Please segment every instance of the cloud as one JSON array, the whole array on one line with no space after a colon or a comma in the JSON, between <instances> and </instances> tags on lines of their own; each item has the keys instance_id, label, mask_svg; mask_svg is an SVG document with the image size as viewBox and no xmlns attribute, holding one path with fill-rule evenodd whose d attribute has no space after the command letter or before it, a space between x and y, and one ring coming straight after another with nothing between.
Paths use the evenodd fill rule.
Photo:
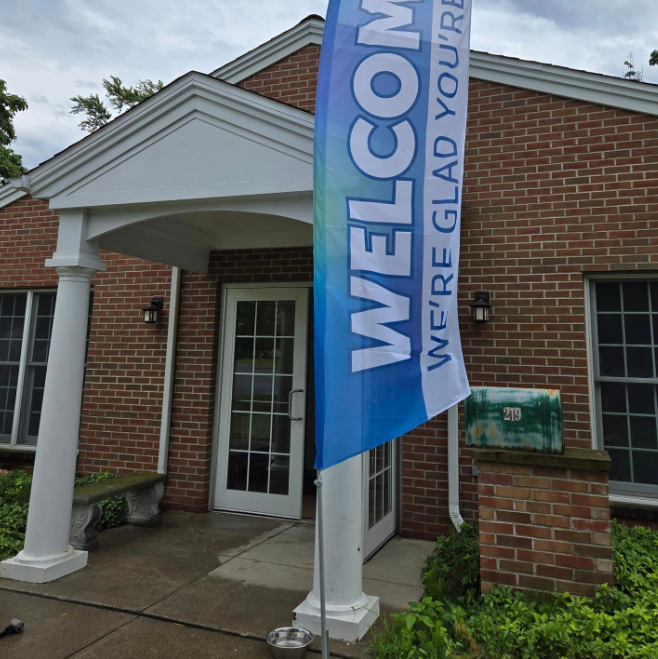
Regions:
<instances>
[{"instance_id":1,"label":"cloud","mask_svg":"<svg viewBox=\"0 0 658 659\"><path fill-rule=\"evenodd\" d=\"M633 31L642 32L651 16L656 17L656 4L654 0L576 0L480 0L475 6L479 9L495 9L501 12L518 14L531 18L542 18L551 22L555 28L568 32L578 32L582 31L607 35L614 31L622 33L629 33Z\"/></svg>"},{"instance_id":2,"label":"cloud","mask_svg":"<svg viewBox=\"0 0 658 659\"><path fill-rule=\"evenodd\" d=\"M191 70L210 71L277 35L312 13L325 14L327 0L186 0L93 0L0 0L0 42L3 46L0 78L7 80L10 91L32 100L30 109L17 117L17 151L23 154L27 166L32 167L84 136L77 125L80 118L69 114L71 95L101 92L101 79L117 74L128 85L147 78L168 82ZM645 62L658 43L658 0L534 0L474 0L473 47L481 50L621 76L625 56L633 50L637 65ZM646 79L658 82L658 68L645 67Z\"/></svg>"},{"instance_id":3,"label":"cloud","mask_svg":"<svg viewBox=\"0 0 658 659\"><path fill-rule=\"evenodd\" d=\"M637 66L644 66L645 81L658 83L658 69L648 67L649 54L658 46L658 2L651 0L575 0L474 0L473 47L490 52L617 76L623 75L623 63L630 52L634 53Z\"/></svg>"},{"instance_id":4,"label":"cloud","mask_svg":"<svg viewBox=\"0 0 658 659\"><path fill-rule=\"evenodd\" d=\"M75 82L76 86L80 88L91 89L98 89L100 88L100 84L96 82L92 81L81 81L79 80Z\"/></svg>"}]
</instances>

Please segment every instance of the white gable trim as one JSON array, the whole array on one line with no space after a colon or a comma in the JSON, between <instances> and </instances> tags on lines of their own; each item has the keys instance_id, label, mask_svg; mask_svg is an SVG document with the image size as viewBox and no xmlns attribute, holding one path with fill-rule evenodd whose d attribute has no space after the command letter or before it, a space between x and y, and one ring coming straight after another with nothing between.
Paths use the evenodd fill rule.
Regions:
<instances>
[{"instance_id":1,"label":"white gable trim","mask_svg":"<svg viewBox=\"0 0 658 659\"><path fill-rule=\"evenodd\" d=\"M582 101L658 116L658 85L634 82L619 78L570 69L553 65L533 62L480 52L471 51L471 77L477 79ZM288 31L215 71L211 75L235 84L239 83L303 48L310 43L321 44L324 30L324 22L312 17Z\"/></svg>"},{"instance_id":2,"label":"white gable trim","mask_svg":"<svg viewBox=\"0 0 658 659\"><path fill-rule=\"evenodd\" d=\"M289 30L212 72L211 76L233 84L237 84L293 54L308 45L314 44L321 46L324 29L324 21L318 18L310 17Z\"/></svg>"},{"instance_id":3,"label":"white gable trim","mask_svg":"<svg viewBox=\"0 0 658 659\"><path fill-rule=\"evenodd\" d=\"M623 109L650 115L658 116L658 85L634 82L619 78L561 67L472 51L471 56L471 77L482 80L601 105Z\"/></svg>"},{"instance_id":4,"label":"white gable trim","mask_svg":"<svg viewBox=\"0 0 658 659\"><path fill-rule=\"evenodd\" d=\"M6 207L26 196L28 193L22 190L17 189L10 184L5 185L0 187L0 209Z\"/></svg>"},{"instance_id":5,"label":"white gable trim","mask_svg":"<svg viewBox=\"0 0 658 659\"><path fill-rule=\"evenodd\" d=\"M314 117L308 113L201 74L193 72L184 76L132 110L35 169L26 178L32 196L50 200L51 209L60 209L153 201L166 201L166 191L162 190L163 197L156 199L158 191L137 191L133 193L93 198L76 198L76 191L122 162L124 158L149 146L194 118L279 152L308 166L309 172L303 180L279 178L278 183L262 181L263 191L244 190L234 184L229 191L199 187L175 193L175 200L232 195L258 194L312 189L312 161Z\"/></svg>"}]
</instances>

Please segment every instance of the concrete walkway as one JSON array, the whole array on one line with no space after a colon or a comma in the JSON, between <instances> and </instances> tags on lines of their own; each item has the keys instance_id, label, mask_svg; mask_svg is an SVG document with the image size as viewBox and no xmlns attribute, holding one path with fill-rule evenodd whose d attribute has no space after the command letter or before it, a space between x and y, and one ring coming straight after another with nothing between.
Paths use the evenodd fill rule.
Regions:
<instances>
[{"instance_id":1,"label":"concrete walkway","mask_svg":"<svg viewBox=\"0 0 658 659\"><path fill-rule=\"evenodd\" d=\"M291 611L302 601L312 586L314 527L308 524L233 515L168 512L160 529L125 527L101 533L99 550L90 555L88 568L53 583L40 586L0 580L0 625L2 629L14 616L26 622L24 635L0 639L0 657L19 659L110 658L227 657L260 659L269 656L263 639L270 629L291 624ZM395 538L364 567L364 590L369 594L380 596L383 612L399 611L421 596L420 571L433 543ZM332 654L357 659L366 656L369 638L358 644L333 643Z\"/></svg>"}]
</instances>

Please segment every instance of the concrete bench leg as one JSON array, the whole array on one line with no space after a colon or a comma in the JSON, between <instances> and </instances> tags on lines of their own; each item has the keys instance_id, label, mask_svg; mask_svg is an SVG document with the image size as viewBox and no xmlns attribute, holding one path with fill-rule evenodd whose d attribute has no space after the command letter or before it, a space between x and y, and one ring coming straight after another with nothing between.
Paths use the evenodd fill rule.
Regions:
<instances>
[{"instance_id":1,"label":"concrete bench leg","mask_svg":"<svg viewBox=\"0 0 658 659\"><path fill-rule=\"evenodd\" d=\"M127 493L126 497L128 505L128 514L126 520L127 524L146 527L158 527L161 523L161 517L159 505L164 493L164 483L159 483L150 487Z\"/></svg>"},{"instance_id":2,"label":"concrete bench leg","mask_svg":"<svg viewBox=\"0 0 658 659\"><path fill-rule=\"evenodd\" d=\"M76 549L91 552L96 550L99 544L98 537L98 532L95 527L102 514L102 509L99 503L92 504L73 504L70 529L70 536L69 543Z\"/></svg>"}]
</instances>

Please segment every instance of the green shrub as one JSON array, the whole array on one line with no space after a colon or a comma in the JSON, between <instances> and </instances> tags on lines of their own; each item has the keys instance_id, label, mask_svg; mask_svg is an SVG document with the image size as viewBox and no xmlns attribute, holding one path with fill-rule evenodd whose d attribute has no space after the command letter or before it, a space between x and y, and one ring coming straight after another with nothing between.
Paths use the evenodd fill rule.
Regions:
<instances>
[{"instance_id":1,"label":"green shrub","mask_svg":"<svg viewBox=\"0 0 658 659\"><path fill-rule=\"evenodd\" d=\"M15 555L23 548L24 543L32 476L21 470L15 470L4 476L0 476L0 561ZM98 531L122 525L125 521L127 510L127 504L124 496L117 496L102 502L103 513L96 527ZM117 477L119 474L105 473L100 473L86 477L77 477L75 483L76 487Z\"/></svg>"},{"instance_id":2,"label":"green shrub","mask_svg":"<svg viewBox=\"0 0 658 659\"><path fill-rule=\"evenodd\" d=\"M436 549L428 561L423 576L427 595L420 604L412 605L412 613L395 615L375 637L372 650L379 659L407 658L466 659L658 659L658 532L640 527L630 529L613 523L613 547L615 563L615 587L602 586L593 600L578 596L523 593L498 586L482 598L478 598L479 584L474 582L473 557L478 555L477 534L467 526L464 534L439 539ZM458 579L451 571L459 573Z\"/></svg>"},{"instance_id":3,"label":"green shrub","mask_svg":"<svg viewBox=\"0 0 658 659\"><path fill-rule=\"evenodd\" d=\"M427 560L423 573L423 583L426 596L443 601L464 604L479 596L480 582L480 561L478 531L475 526L468 524L463 524L460 532L453 531L451 535L438 538L434 551Z\"/></svg>"},{"instance_id":4,"label":"green shrub","mask_svg":"<svg viewBox=\"0 0 658 659\"><path fill-rule=\"evenodd\" d=\"M5 476L0 476L0 561L15 555L23 548L31 483L31 476L23 471L13 471Z\"/></svg>"},{"instance_id":5,"label":"green shrub","mask_svg":"<svg viewBox=\"0 0 658 659\"><path fill-rule=\"evenodd\" d=\"M411 604L411 613L392 614L391 619L391 624L384 622L384 628L381 633L373 632L373 640L371 651L380 659L444 659L450 642L450 637L444 624L446 616L444 605L428 597L417 603Z\"/></svg>"}]
</instances>

